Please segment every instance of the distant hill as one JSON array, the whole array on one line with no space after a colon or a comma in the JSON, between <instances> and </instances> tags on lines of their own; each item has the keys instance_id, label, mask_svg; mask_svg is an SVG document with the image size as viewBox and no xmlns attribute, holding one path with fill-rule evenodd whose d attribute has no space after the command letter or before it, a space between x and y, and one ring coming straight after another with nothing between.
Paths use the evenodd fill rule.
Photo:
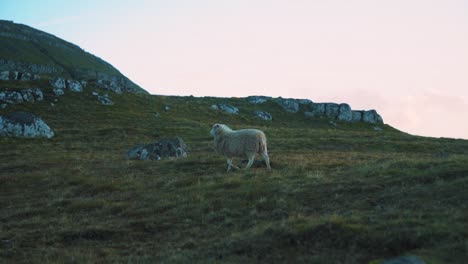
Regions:
<instances>
[{"instance_id":1,"label":"distant hill","mask_svg":"<svg viewBox=\"0 0 468 264\"><path fill-rule=\"evenodd\" d=\"M123 91L142 93L147 93L147 92L122 74L114 67L110 64L96 56L83 50L78 46L47 33L25 25L15 23L11 21L0 20L0 72L10 71L50 77L60 77L70 79L89 81L99 81L112 82L120 86Z\"/></svg>"}]
</instances>

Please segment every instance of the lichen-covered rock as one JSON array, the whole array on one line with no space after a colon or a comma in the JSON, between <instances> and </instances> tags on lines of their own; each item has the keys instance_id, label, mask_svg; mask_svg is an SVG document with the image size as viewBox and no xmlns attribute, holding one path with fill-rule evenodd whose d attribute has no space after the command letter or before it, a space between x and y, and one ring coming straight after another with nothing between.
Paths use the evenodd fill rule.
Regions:
<instances>
[{"instance_id":1,"label":"lichen-covered rock","mask_svg":"<svg viewBox=\"0 0 468 264\"><path fill-rule=\"evenodd\" d=\"M0 80L5 80L5 81L9 80L10 72L8 71L4 71L0 72Z\"/></svg>"},{"instance_id":2,"label":"lichen-covered rock","mask_svg":"<svg viewBox=\"0 0 468 264\"><path fill-rule=\"evenodd\" d=\"M21 90L21 93L25 102L30 102L41 101L45 98L44 97L42 90L38 88L27 88L29 89L25 89Z\"/></svg>"},{"instance_id":3,"label":"lichen-covered rock","mask_svg":"<svg viewBox=\"0 0 468 264\"><path fill-rule=\"evenodd\" d=\"M309 108L310 108L310 111L308 112L305 113L309 113L305 115L307 116L314 117L320 116L323 116L325 113L325 103L312 103Z\"/></svg>"},{"instance_id":4,"label":"lichen-covered rock","mask_svg":"<svg viewBox=\"0 0 468 264\"><path fill-rule=\"evenodd\" d=\"M348 122L352 120L352 114L351 107L347 104L344 103L339 105L339 112L337 118L337 120L344 121Z\"/></svg>"},{"instance_id":5,"label":"lichen-covered rock","mask_svg":"<svg viewBox=\"0 0 468 264\"><path fill-rule=\"evenodd\" d=\"M107 94L103 95L98 95L97 98L99 102L103 105L113 105L114 103L111 99Z\"/></svg>"},{"instance_id":6,"label":"lichen-covered rock","mask_svg":"<svg viewBox=\"0 0 468 264\"><path fill-rule=\"evenodd\" d=\"M1 91L0 94L0 102L10 104L14 104L23 103L24 101L23 96L20 92L16 91Z\"/></svg>"},{"instance_id":7,"label":"lichen-covered rock","mask_svg":"<svg viewBox=\"0 0 468 264\"><path fill-rule=\"evenodd\" d=\"M339 111L339 105L335 103L325 103L325 114L327 117L332 118L334 119L338 117Z\"/></svg>"},{"instance_id":8,"label":"lichen-covered rock","mask_svg":"<svg viewBox=\"0 0 468 264\"><path fill-rule=\"evenodd\" d=\"M272 119L272 115L270 113L263 111L254 111L254 116L260 119L267 121L271 121Z\"/></svg>"},{"instance_id":9,"label":"lichen-covered rock","mask_svg":"<svg viewBox=\"0 0 468 264\"><path fill-rule=\"evenodd\" d=\"M210 109L215 110L219 110L218 106L215 104L214 104L210 106Z\"/></svg>"},{"instance_id":10,"label":"lichen-covered rock","mask_svg":"<svg viewBox=\"0 0 468 264\"><path fill-rule=\"evenodd\" d=\"M363 113L362 112L364 111L360 111L354 110L352 112L352 117L351 121L354 122L358 122L362 121L362 117Z\"/></svg>"},{"instance_id":11,"label":"lichen-covered rock","mask_svg":"<svg viewBox=\"0 0 468 264\"><path fill-rule=\"evenodd\" d=\"M81 92L83 91L83 87L82 85L79 81L73 80L66 80L66 84L69 90L73 91L74 92Z\"/></svg>"},{"instance_id":12,"label":"lichen-covered rock","mask_svg":"<svg viewBox=\"0 0 468 264\"><path fill-rule=\"evenodd\" d=\"M294 99L290 99L278 98L274 100L278 103L282 108L288 112L293 113L297 113L299 110L299 103Z\"/></svg>"},{"instance_id":13,"label":"lichen-covered rock","mask_svg":"<svg viewBox=\"0 0 468 264\"><path fill-rule=\"evenodd\" d=\"M54 137L54 133L52 130L43 120L31 113L25 112L16 112L4 116L0 116L0 136L14 137L31 138L43 137L50 138Z\"/></svg>"},{"instance_id":14,"label":"lichen-covered rock","mask_svg":"<svg viewBox=\"0 0 468 264\"><path fill-rule=\"evenodd\" d=\"M24 81L29 81L34 79L34 76L32 74L28 73L22 73L19 78L19 80Z\"/></svg>"},{"instance_id":15,"label":"lichen-covered rock","mask_svg":"<svg viewBox=\"0 0 468 264\"><path fill-rule=\"evenodd\" d=\"M61 96L65 94L65 92L63 88L53 88L53 93L57 96Z\"/></svg>"},{"instance_id":16,"label":"lichen-covered rock","mask_svg":"<svg viewBox=\"0 0 468 264\"><path fill-rule=\"evenodd\" d=\"M380 115L374 110L370 110L368 111L363 111L362 117L362 121L370 123L374 123L381 124L383 123L383 121Z\"/></svg>"},{"instance_id":17,"label":"lichen-covered rock","mask_svg":"<svg viewBox=\"0 0 468 264\"><path fill-rule=\"evenodd\" d=\"M127 152L127 158L137 160L160 160L164 158L177 158L186 157L188 149L186 145L183 140L179 136L174 138L167 138L148 144L144 145L140 144L133 147Z\"/></svg>"},{"instance_id":18,"label":"lichen-covered rock","mask_svg":"<svg viewBox=\"0 0 468 264\"><path fill-rule=\"evenodd\" d=\"M248 96L247 99L248 102L254 104L261 104L273 98L265 96Z\"/></svg>"},{"instance_id":19,"label":"lichen-covered rock","mask_svg":"<svg viewBox=\"0 0 468 264\"><path fill-rule=\"evenodd\" d=\"M50 80L49 81L49 82L54 89L59 89L64 90L66 87L66 83L64 79L60 77L56 77L58 78L54 78Z\"/></svg>"},{"instance_id":20,"label":"lichen-covered rock","mask_svg":"<svg viewBox=\"0 0 468 264\"><path fill-rule=\"evenodd\" d=\"M239 109L231 105L223 103L219 103L215 105L213 105L210 107L214 110L218 110L231 114L237 114L239 113ZM212 106L216 106L217 108L217 109L214 107Z\"/></svg>"},{"instance_id":21,"label":"lichen-covered rock","mask_svg":"<svg viewBox=\"0 0 468 264\"><path fill-rule=\"evenodd\" d=\"M123 92L124 87L118 82L111 80L112 81L100 79L96 81L96 87L104 90L108 90L114 92L118 94L122 94Z\"/></svg>"}]
</instances>

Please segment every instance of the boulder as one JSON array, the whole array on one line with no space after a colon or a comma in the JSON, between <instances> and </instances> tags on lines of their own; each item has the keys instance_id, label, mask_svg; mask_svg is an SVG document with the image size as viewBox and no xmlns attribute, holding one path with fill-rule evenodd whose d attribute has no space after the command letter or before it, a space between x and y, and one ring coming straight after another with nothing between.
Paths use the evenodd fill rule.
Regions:
<instances>
[{"instance_id":1,"label":"boulder","mask_svg":"<svg viewBox=\"0 0 468 264\"><path fill-rule=\"evenodd\" d=\"M98 95L97 97L98 101L103 105L111 105L115 104L113 102L107 94L103 95L104 96Z\"/></svg>"},{"instance_id":2,"label":"boulder","mask_svg":"<svg viewBox=\"0 0 468 264\"><path fill-rule=\"evenodd\" d=\"M34 76L32 74L28 73L21 73L19 76L19 80L22 81L27 81L34 80Z\"/></svg>"},{"instance_id":3,"label":"boulder","mask_svg":"<svg viewBox=\"0 0 468 264\"><path fill-rule=\"evenodd\" d=\"M249 103L257 104L261 104L271 99L271 97L263 96L249 96L248 95L247 100Z\"/></svg>"},{"instance_id":4,"label":"boulder","mask_svg":"<svg viewBox=\"0 0 468 264\"><path fill-rule=\"evenodd\" d=\"M128 150L127 155L127 159L138 160L160 160L164 158L179 158L187 156L187 147L183 140L179 136L174 138L165 138L155 142L149 144L143 145L137 145Z\"/></svg>"},{"instance_id":5,"label":"boulder","mask_svg":"<svg viewBox=\"0 0 468 264\"><path fill-rule=\"evenodd\" d=\"M344 103L339 105L339 112L337 118L337 119L341 121L345 121L348 122L352 120L352 114L351 107L347 104Z\"/></svg>"},{"instance_id":6,"label":"boulder","mask_svg":"<svg viewBox=\"0 0 468 264\"><path fill-rule=\"evenodd\" d=\"M351 121L354 122L358 122L362 121L362 116L363 112L362 114L363 111L352 110L352 117Z\"/></svg>"},{"instance_id":7,"label":"boulder","mask_svg":"<svg viewBox=\"0 0 468 264\"><path fill-rule=\"evenodd\" d=\"M64 95L65 92L63 88L55 88L54 86L53 91L53 92L56 96L60 96Z\"/></svg>"},{"instance_id":8,"label":"boulder","mask_svg":"<svg viewBox=\"0 0 468 264\"><path fill-rule=\"evenodd\" d=\"M45 98L44 97L42 90L38 88L27 88L29 89L25 89L21 90L21 93L25 102L30 102L41 101Z\"/></svg>"},{"instance_id":9,"label":"boulder","mask_svg":"<svg viewBox=\"0 0 468 264\"><path fill-rule=\"evenodd\" d=\"M54 137L54 133L52 130L43 120L31 113L25 112L15 112L8 115L0 116L0 136L31 138L43 137L50 138Z\"/></svg>"},{"instance_id":10,"label":"boulder","mask_svg":"<svg viewBox=\"0 0 468 264\"><path fill-rule=\"evenodd\" d=\"M297 113L299 110L299 103L294 99L290 99L278 98L274 100L277 102L275 103L277 103L285 110L290 113Z\"/></svg>"},{"instance_id":11,"label":"boulder","mask_svg":"<svg viewBox=\"0 0 468 264\"><path fill-rule=\"evenodd\" d=\"M254 111L254 116L260 119L267 121L271 121L272 119L272 115L270 113L263 111Z\"/></svg>"},{"instance_id":12,"label":"boulder","mask_svg":"<svg viewBox=\"0 0 468 264\"><path fill-rule=\"evenodd\" d=\"M372 123L383 124L383 121L380 115L374 110L371 110L367 111L363 111L362 117L362 121L365 122Z\"/></svg>"},{"instance_id":13,"label":"boulder","mask_svg":"<svg viewBox=\"0 0 468 264\"><path fill-rule=\"evenodd\" d=\"M64 79L59 77L51 79L50 78L49 82L54 89L59 89L64 90L66 87L66 83Z\"/></svg>"},{"instance_id":14,"label":"boulder","mask_svg":"<svg viewBox=\"0 0 468 264\"><path fill-rule=\"evenodd\" d=\"M220 104L216 104L216 106L218 109L218 110L231 114L237 114L239 113L239 109L231 105L223 103L218 103ZM211 107L213 109L214 109L212 105Z\"/></svg>"},{"instance_id":15,"label":"boulder","mask_svg":"<svg viewBox=\"0 0 468 264\"><path fill-rule=\"evenodd\" d=\"M123 86L119 83L115 81L111 80L110 81L108 80L98 79L96 83L96 87L104 90L108 90L114 92L118 94L122 94L125 87L121 87Z\"/></svg>"},{"instance_id":16,"label":"boulder","mask_svg":"<svg viewBox=\"0 0 468 264\"><path fill-rule=\"evenodd\" d=\"M213 105L212 105L209 107L213 110L219 110L218 106L215 104Z\"/></svg>"},{"instance_id":17,"label":"boulder","mask_svg":"<svg viewBox=\"0 0 468 264\"><path fill-rule=\"evenodd\" d=\"M310 112L307 112L306 116L316 117L317 116L323 116L325 113L325 103L312 103L310 106Z\"/></svg>"},{"instance_id":18,"label":"boulder","mask_svg":"<svg viewBox=\"0 0 468 264\"><path fill-rule=\"evenodd\" d=\"M20 92L16 91L4 91L0 92L0 102L10 104L14 104L23 103L24 101L23 95Z\"/></svg>"},{"instance_id":19,"label":"boulder","mask_svg":"<svg viewBox=\"0 0 468 264\"><path fill-rule=\"evenodd\" d=\"M3 71L1 72L0 73L0 80L4 80L6 81L10 79L9 77L10 75L9 71Z\"/></svg>"},{"instance_id":20,"label":"boulder","mask_svg":"<svg viewBox=\"0 0 468 264\"><path fill-rule=\"evenodd\" d=\"M334 119L338 117L339 111L339 105L335 103L325 103L325 114L327 117L332 118Z\"/></svg>"},{"instance_id":21,"label":"boulder","mask_svg":"<svg viewBox=\"0 0 468 264\"><path fill-rule=\"evenodd\" d=\"M83 91L83 87L81 83L79 81L71 80L66 80L66 84L69 90L73 91L74 92L81 92Z\"/></svg>"}]
</instances>

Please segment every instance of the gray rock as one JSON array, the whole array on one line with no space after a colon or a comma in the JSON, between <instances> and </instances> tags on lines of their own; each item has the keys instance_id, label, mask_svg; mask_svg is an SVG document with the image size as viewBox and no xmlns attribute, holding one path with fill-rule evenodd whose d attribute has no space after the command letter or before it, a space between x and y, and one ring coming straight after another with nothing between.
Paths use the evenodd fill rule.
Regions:
<instances>
[{"instance_id":1,"label":"gray rock","mask_svg":"<svg viewBox=\"0 0 468 264\"><path fill-rule=\"evenodd\" d=\"M213 110L219 110L218 106L215 104L213 105L212 105L209 107Z\"/></svg>"},{"instance_id":2,"label":"gray rock","mask_svg":"<svg viewBox=\"0 0 468 264\"><path fill-rule=\"evenodd\" d=\"M32 74L28 73L23 73L21 74L20 75L19 80L22 81L29 81L34 79L34 76Z\"/></svg>"},{"instance_id":3,"label":"gray rock","mask_svg":"<svg viewBox=\"0 0 468 264\"><path fill-rule=\"evenodd\" d=\"M80 83L84 89L85 87L86 89L87 83L85 80L81 80Z\"/></svg>"},{"instance_id":4,"label":"gray rock","mask_svg":"<svg viewBox=\"0 0 468 264\"><path fill-rule=\"evenodd\" d=\"M425 262L415 256L401 256L403 257L399 257L383 261L384 262L379 262L379 264L425 264Z\"/></svg>"},{"instance_id":5,"label":"gray rock","mask_svg":"<svg viewBox=\"0 0 468 264\"><path fill-rule=\"evenodd\" d=\"M351 107L347 104L344 103L339 105L339 113L337 117L337 119L341 121L345 121L348 122L352 120L352 114Z\"/></svg>"},{"instance_id":6,"label":"gray rock","mask_svg":"<svg viewBox=\"0 0 468 264\"><path fill-rule=\"evenodd\" d=\"M332 118L334 119L338 117L339 111L339 105L335 103L325 103L325 114L327 117Z\"/></svg>"},{"instance_id":7,"label":"gray rock","mask_svg":"<svg viewBox=\"0 0 468 264\"><path fill-rule=\"evenodd\" d=\"M332 121L329 121L329 125L336 127L337 126L336 122Z\"/></svg>"},{"instance_id":8,"label":"gray rock","mask_svg":"<svg viewBox=\"0 0 468 264\"><path fill-rule=\"evenodd\" d=\"M371 110L367 111L363 111L362 120L362 121L366 122L371 123L383 124L383 121L380 115L374 110Z\"/></svg>"},{"instance_id":9,"label":"gray rock","mask_svg":"<svg viewBox=\"0 0 468 264\"><path fill-rule=\"evenodd\" d=\"M219 110L230 114L237 114L239 113L239 109L231 105L223 103L218 103L217 106Z\"/></svg>"},{"instance_id":10,"label":"gray rock","mask_svg":"<svg viewBox=\"0 0 468 264\"><path fill-rule=\"evenodd\" d=\"M288 99L278 98L274 100L277 102L275 103L277 103L285 110L290 113L297 113L299 110L299 103L294 99Z\"/></svg>"},{"instance_id":11,"label":"gray rock","mask_svg":"<svg viewBox=\"0 0 468 264\"><path fill-rule=\"evenodd\" d=\"M67 88L74 92L81 92L83 91L83 87L79 81L71 80L66 80Z\"/></svg>"},{"instance_id":12,"label":"gray rock","mask_svg":"<svg viewBox=\"0 0 468 264\"><path fill-rule=\"evenodd\" d=\"M352 117L351 121L354 122L358 122L362 121L362 119L363 111L361 111L353 110L352 113Z\"/></svg>"},{"instance_id":13,"label":"gray rock","mask_svg":"<svg viewBox=\"0 0 468 264\"><path fill-rule=\"evenodd\" d=\"M98 101L103 105L112 105L114 104L112 100L109 98L107 94L102 96L97 96Z\"/></svg>"},{"instance_id":14,"label":"gray rock","mask_svg":"<svg viewBox=\"0 0 468 264\"><path fill-rule=\"evenodd\" d=\"M373 128L373 130L379 132L384 130L380 127L377 127L377 126Z\"/></svg>"},{"instance_id":15,"label":"gray rock","mask_svg":"<svg viewBox=\"0 0 468 264\"><path fill-rule=\"evenodd\" d=\"M310 110L311 110L307 116L315 117L317 116L321 116L325 115L325 103L312 103L310 106Z\"/></svg>"},{"instance_id":16,"label":"gray rock","mask_svg":"<svg viewBox=\"0 0 468 264\"><path fill-rule=\"evenodd\" d=\"M0 116L0 136L14 137L31 138L43 137L50 138L54 137L54 133L52 130L43 120L31 113L25 112L17 112L4 116Z\"/></svg>"},{"instance_id":17,"label":"gray rock","mask_svg":"<svg viewBox=\"0 0 468 264\"><path fill-rule=\"evenodd\" d=\"M29 89L25 89L21 90L21 93L25 102L29 102L42 101L44 98L42 90L38 88L27 88Z\"/></svg>"},{"instance_id":18,"label":"gray rock","mask_svg":"<svg viewBox=\"0 0 468 264\"><path fill-rule=\"evenodd\" d=\"M0 93L0 102L6 103L9 104L14 104L23 103L24 101L23 96L20 92L14 91L3 91L1 92Z\"/></svg>"},{"instance_id":19,"label":"gray rock","mask_svg":"<svg viewBox=\"0 0 468 264\"><path fill-rule=\"evenodd\" d=\"M166 138L149 144L143 145L137 145L128 150L127 155L127 159L140 160L159 160L163 158L179 158L187 156L187 147L183 140L179 136L174 138Z\"/></svg>"},{"instance_id":20,"label":"gray rock","mask_svg":"<svg viewBox=\"0 0 468 264\"><path fill-rule=\"evenodd\" d=\"M63 88L53 88L53 93L57 96L61 96L65 94L65 92Z\"/></svg>"},{"instance_id":21,"label":"gray rock","mask_svg":"<svg viewBox=\"0 0 468 264\"><path fill-rule=\"evenodd\" d=\"M98 96L100 94L94 91L91 93L91 95L96 96Z\"/></svg>"},{"instance_id":22,"label":"gray rock","mask_svg":"<svg viewBox=\"0 0 468 264\"><path fill-rule=\"evenodd\" d=\"M124 89L124 88L121 83L118 82L113 80L109 80L99 79L96 84L96 87L101 89L110 91L114 92L118 94L122 94Z\"/></svg>"},{"instance_id":23,"label":"gray rock","mask_svg":"<svg viewBox=\"0 0 468 264\"><path fill-rule=\"evenodd\" d=\"M49 82L53 88L64 90L66 87L66 83L64 79L59 77L55 78L54 78L50 80L49 81Z\"/></svg>"},{"instance_id":24,"label":"gray rock","mask_svg":"<svg viewBox=\"0 0 468 264\"><path fill-rule=\"evenodd\" d=\"M249 96L248 95L247 100L249 103L257 104L261 104L271 99L271 97L263 96Z\"/></svg>"},{"instance_id":25,"label":"gray rock","mask_svg":"<svg viewBox=\"0 0 468 264\"><path fill-rule=\"evenodd\" d=\"M10 75L9 71L3 71L1 72L0 73L0 80L4 80L6 81L10 79L9 76Z\"/></svg>"},{"instance_id":26,"label":"gray rock","mask_svg":"<svg viewBox=\"0 0 468 264\"><path fill-rule=\"evenodd\" d=\"M272 115L270 113L263 111L254 111L254 116L260 119L267 121L271 121L272 119Z\"/></svg>"},{"instance_id":27,"label":"gray rock","mask_svg":"<svg viewBox=\"0 0 468 264\"><path fill-rule=\"evenodd\" d=\"M164 109L165 111L169 111L171 108L168 106L164 106Z\"/></svg>"}]
</instances>

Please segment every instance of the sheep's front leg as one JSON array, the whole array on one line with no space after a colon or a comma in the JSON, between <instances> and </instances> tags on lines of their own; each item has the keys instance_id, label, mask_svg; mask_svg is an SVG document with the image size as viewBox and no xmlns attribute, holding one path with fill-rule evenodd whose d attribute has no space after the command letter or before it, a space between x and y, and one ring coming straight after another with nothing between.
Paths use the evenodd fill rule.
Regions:
<instances>
[{"instance_id":1,"label":"sheep's front leg","mask_svg":"<svg viewBox=\"0 0 468 264\"><path fill-rule=\"evenodd\" d=\"M238 166L234 165L232 159L229 159L228 157L227 161L228 167L227 172L229 172L232 168L239 169L240 169Z\"/></svg>"}]
</instances>

